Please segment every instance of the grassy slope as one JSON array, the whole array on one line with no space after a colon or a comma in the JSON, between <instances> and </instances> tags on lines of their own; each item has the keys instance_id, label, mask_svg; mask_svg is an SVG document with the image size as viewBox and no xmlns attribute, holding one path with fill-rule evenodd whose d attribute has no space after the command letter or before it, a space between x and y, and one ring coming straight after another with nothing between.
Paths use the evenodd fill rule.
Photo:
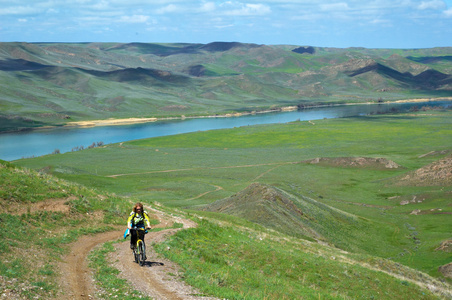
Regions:
<instances>
[{"instance_id":1,"label":"grassy slope","mask_svg":"<svg viewBox=\"0 0 452 300\"><path fill-rule=\"evenodd\" d=\"M0 287L4 296L8 295L15 299L52 298L60 294L57 279L61 275L57 267L63 255L67 253L69 244L82 235L91 234L112 230L112 226L124 223L130 203L124 199L107 193L97 191L44 174L16 167L9 163L0 161ZM34 210L34 205L47 202L51 206L44 210ZM70 211L59 210L62 206L66 207Z\"/></svg>"},{"instance_id":2,"label":"grassy slope","mask_svg":"<svg viewBox=\"0 0 452 300\"><path fill-rule=\"evenodd\" d=\"M419 209L424 211L439 208L446 213L450 213L450 187L432 186L397 186L397 177L440 159L442 155L420 156L431 151L451 150L451 112L434 111L425 113L363 117L357 118L315 121L315 126L308 122L296 122L288 124L243 127L230 130L220 130L141 140L84 151L17 161L21 165L45 170L59 177L124 195L131 195L145 201L158 201L170 206L194 209L241 191L253 182L268 184L281 189L300 199L307 197L358 216L364 221L358 226L344 226L350 233L332 230L328 232L328 241L343 249L392 259L435 276L439 276L437 267L451 261L448 253L435 251L439 244L450 237L450 217L446 214L435 214L411 215L412 210ZM291 163L318 157L338 157L357 156L384 157L402 165L403 169L382 170L343 168ZM400 205L401 200L415 197L426 198L421 204ZM413 235L422 242L417 242ZM325 223L326 228L332 225Z\"/></svg>"},{"instance_id":3,"label":"grassy slope","mask_svg":"<svg viewBox=\"0 0 452 300\"><path fill-rule=\"evenodd\" d=\"M387 299L406 299L407 295L419 299L432 299L437 298L425 290L419 290L410 279L418 280L422 277L429 281L428 277L392 262L365 256L359 256L303 241L291 239L280 234L263 233L265 229L247 230L237 226L237 221L229 219L220 226L204 220L197 229L192 229L177 233L174 238L156 246L157 250L178 263L186 270L184 277L191 284L198 287L203 291L221 298L238 299L354 299L362 298ZM397 279L388 275L381 270L405 276ZM206 216L208 218L219 218L219 216Z\"/></svg>"}]
</instances>

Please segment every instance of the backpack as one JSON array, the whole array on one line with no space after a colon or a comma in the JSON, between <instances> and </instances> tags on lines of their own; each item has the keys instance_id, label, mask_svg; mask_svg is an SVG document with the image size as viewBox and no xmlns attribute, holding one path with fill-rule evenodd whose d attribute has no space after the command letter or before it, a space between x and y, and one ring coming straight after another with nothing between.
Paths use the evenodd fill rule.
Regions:
<instances>
[{"instance_id":1,"label":"backpack","mask_svg":"<svg viewBox=\"0 0 452 300\"><path fill-rule=\"evenodd\" d=\"M143 222L145 222L146 217L150 218L149 217L146 211L143 211L143 220L144 218ZM134 212L133 216L131 220L132 220L132 225L135 226L137 225L134 223L134 219L137 214L138 213Z\"/></svg>"}]
</instances>

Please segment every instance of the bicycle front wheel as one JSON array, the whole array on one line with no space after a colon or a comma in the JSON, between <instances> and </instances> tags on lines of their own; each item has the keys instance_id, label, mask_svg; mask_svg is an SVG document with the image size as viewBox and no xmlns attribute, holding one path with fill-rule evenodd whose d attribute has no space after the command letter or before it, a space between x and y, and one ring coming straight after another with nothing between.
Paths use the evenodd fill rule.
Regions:
<instances>
[{"instance_id":1,"label":"bicycle front wheel","mask_svg":"<svg viewBox=\"0 0 452 300\"><path fill-rule=\"evenodd\" d=\"M145 251L145 246L143 241L141 240L139 240L137 244L138 260L138 262L142 267L145 263L146 256Z\"/></svg>"},{"instance_id":2,"label":"bicycle front wheel","mask_svg":"<svg viewBox=\"0 0 452 300\"><path fill-rule=\"evenodd\" d=\"M133 249L134 260L137 264L139 261L138 257L139 258L138 250L137 248L133 248Z\"/></svg>"}]
</instances>

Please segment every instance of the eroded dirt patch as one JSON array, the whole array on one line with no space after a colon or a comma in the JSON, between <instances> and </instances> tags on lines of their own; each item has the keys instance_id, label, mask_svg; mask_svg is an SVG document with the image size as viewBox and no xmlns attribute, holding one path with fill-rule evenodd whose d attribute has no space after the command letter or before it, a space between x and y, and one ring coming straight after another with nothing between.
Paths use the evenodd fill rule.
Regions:
<instances>
[{"instance_id":1,"label":"eroded dirt patch","mask_svg":"<svg viewBox=\"0 0 452 300\"><path fill-rule=\"evenodd\" d=\"M448 239L450 240L443 241L439 247L435 249L437 251L452 252L452 239Z\"/></svg>"},{"instance_id":2,"label":"eroded dirt patch","mask_svg":"<svg viewBox=\"0 0 452 300\"><path fill-rule=\"evenodd\" d=\"M450 263L439 267L439 272L444 275L444 276L452 279L452 263Z\"/></svg>"},{"instance_id":3,"label":"eroded dirt patch","mask_svg":"<svg viewBox=\"0 0 452 300\"><path fill-rule=\"evenodd\" d=\"M305 163L324 165L326 166L343 167L368 168L385 169L397 169L402 167L393 161L385 158L358 157L338 157L334 158L324 157L314 158L314 159L302 161Z\"/></svg>"},{"instance_id":4,"label":"eroded dirt patch","mask_svg":"<svg viewBox=\"0 0 452 300\"><path fill-rule=\"evenodd\" d=\"M79 198L75 196L71 196L66 198L52 199L46 199L46 200L34 203L22 203L15 205L10 205L6 207L2 207L6 214L7 213L14 215L19 215L29 213L34 213L40 211L57 212L70 213L71 206L67 204L68 202Z\"/></svg>"},{"instance_id":5,"label":"eroded dirt patch","mask_svg":"<svg viewBox=\"0 0 452 300\"><path fill-rule=\"evenodd\" d=\"M449 156L425 166L416 170L405 175L399 180L398 185L408 185L431 186L446 186L452 184L452 156Z\"/></svg>"}]
</instances>

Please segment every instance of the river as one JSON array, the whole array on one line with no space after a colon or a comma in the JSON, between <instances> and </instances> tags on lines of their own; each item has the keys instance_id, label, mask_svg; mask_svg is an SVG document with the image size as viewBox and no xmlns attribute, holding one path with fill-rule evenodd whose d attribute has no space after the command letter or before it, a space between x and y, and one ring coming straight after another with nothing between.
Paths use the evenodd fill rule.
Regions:
<instances>
[{"instance_id":1,"label":"river","mask_svg":"<svg viewBox=\"0 0 452 300\"><path fill-rule=\"evenodd\" d=\"M108 144L122 142L131 140L193 132L261 124L284 123L295 121L317 120L327 118L339 118L397 111L402 112L410 110L414 107L431 106L439 106L446 107L452 105L451 101L433 101L418 103L401 103L358 105L344 105L312 108L295 111L259 114L236 117L200 118L180 120L162 121L130 125L112 126L104 126L85 128L61 128L45 129L22 132L0 134L0 160L12 161L23 158L34 157L52 153L58 149L60 153L69 152L81 146L85 148L94 143L102 142Z\"/></svg>"}]
</instances>

